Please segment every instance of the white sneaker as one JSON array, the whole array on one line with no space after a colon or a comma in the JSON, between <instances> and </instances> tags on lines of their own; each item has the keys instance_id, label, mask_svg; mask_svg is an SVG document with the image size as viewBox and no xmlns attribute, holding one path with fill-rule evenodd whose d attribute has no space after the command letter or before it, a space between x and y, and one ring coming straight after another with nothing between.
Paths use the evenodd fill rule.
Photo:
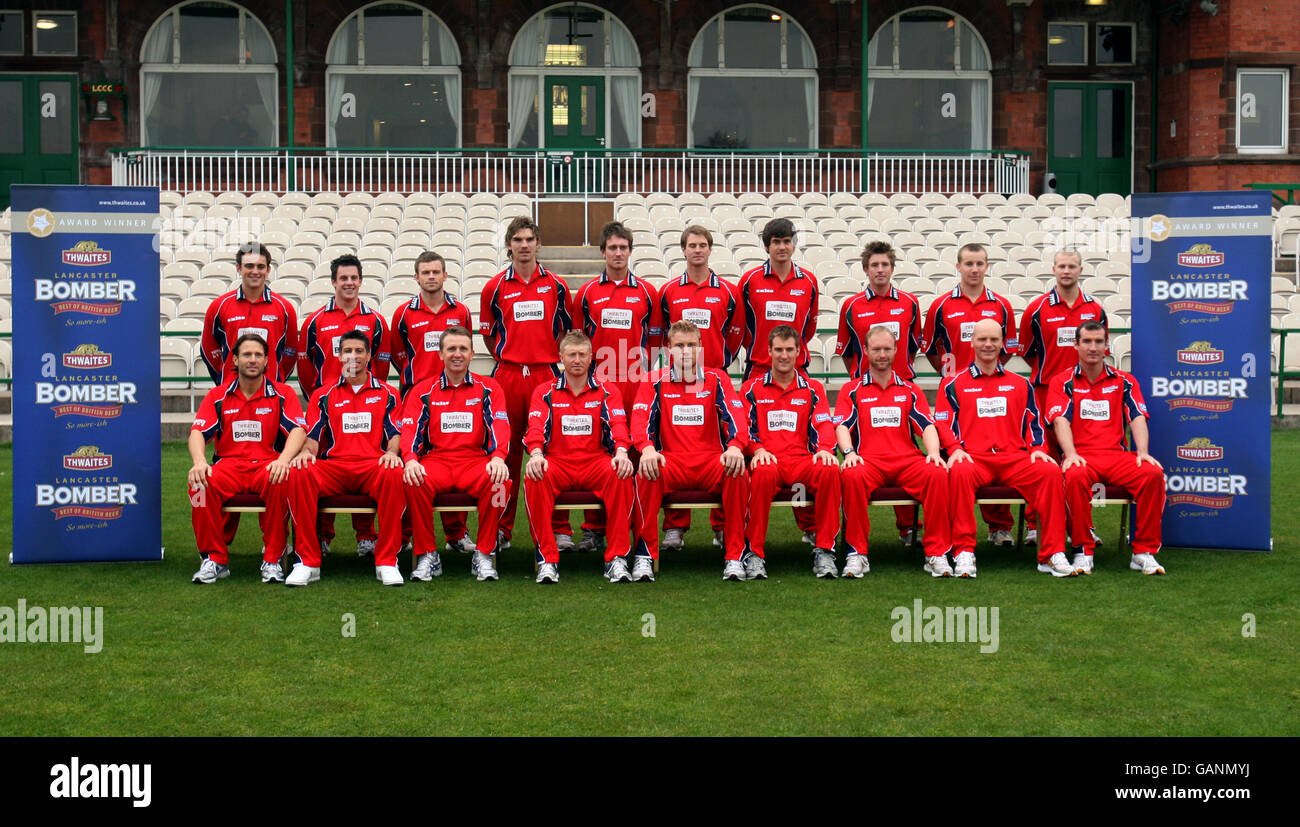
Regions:
<instances>
[{"instance_id":1,"label":"white sneaker","mask_svg":"<svg viewBox=\"0 0 1300 827\"><path fill-rule=\"evenodd\" d=\"M1077 574L1086 575L1092 574L1093 568L1094 557L1083 552L1075 552L1073 559L1073 566Z\"/></svg>"},{"instance_id":2,"label":"white sneaker","mask_svg":"<svg viewBox=\"0 0 1300 827\"><path fill-rule=\"evenodd\" d=\"M989 542L995 546L1010 547L1014 545L1014 538L1012 534L1009 530L994 530L989 533L988 538Z\"/></svg>"},{"instance_id":3,"label":"white sneaker","mask_svg":"<svg viewBox=\"0 0 1300 827\"><path fill-rule=\"evenodd\" d=\"M969 551L964 551L955 555L954 560L955 564L954 571L955 576L963 578L977 578L976 558L974 553Z\"/></svg>"},{"instance_id":4,"label":"white sneaker","mask_svg":"<svg viewBox=\"0 0 1300 827\"><path fill-rule=\"evenodd\" d=\"M230 573L228 565L217 564L212 559L204 559L198 571L193 575L192 582L198 584L213 584L218 580L229 576Z\"/></svg>"},{"instance_id":5,"label":"white sneaker","mask_svg":"<svg viewBox=\"0 0 1300 827\"><path fill-rule=\"evenodd\" d=\"M1028 529L1024 536L1024 545L1037 545L1038 535L1037 529Z\"/></svg>"},{"instance_id":6,"label":"white sneaker","mask_svg":"<svg viewBox=\"0 0 1300 827\"><path fill-rule=\"evenodd\" d=\"M833 579L838 576L838 571L836 566L834 553L828 550L815 548L813 552L813 556L812 571L817 578Z\"/></svg>"},{"instance_id":7,"label":"white sneaker","mask_svg":"<svg viewBox=\"0 0 1300 827\"><path fill-rule=\"evenodd\" d=\"M739 560L727 560L724 566L723 577L724 581L728 580L735 581L741 581L746 580L744 564Z\"/></svg>"},{"instance_id":8,"label":"white sneaker","mask_svg":"<svg viewBox=\"0 0 1300 827\"><path fill-rule=\"evenodd\" d=\"M261 579L263 583L284 582L284 576L282 568L279 563L272 563L263 561L261 565Z\"/></svg>"},{"instance_id":9,"label":"white sneaker","mask_svg":"<svg viewBox=\"0 0 1300 827\"><path fill-rule=\"evenodd\" d=\"M582 538L576 545L576 551L582 553L599 553L604 551L605 547L605 539L603 534L593 531L584 530Z\"/></svg>"},{"instance_id":10,"label":"white sneaker","mask_svg":"<svg viewBox=\"0 0 1300 827\"><path fill-rule=\"evenodd\" d=\"M551 584L558 583L559 579L558 568L557 564L549 563L542 563L539 567L536 582L540 584Z\"/></svg>"},{"instance_id":11,"label":"white sneaker","mask_svg":"<svg viewBox=\"0 0 1300 827\"><path fill-rule=\"evenodd\" d=\"M320 579L320 568L308 566L302 563L296 563L285 581L285 585L291 587L305 586Z\"/></svg>"},{"instance_id":12,"label":"white sneaker","mask_svg":"<svg viewBox=\"0 0 1300 827\"><path fill-rule=\"evenodd\" d=\"M494 581L499 580L499 575L494 565L492 556L478 551L472 555L471 562L471 573L474 574L478 581L492 580Z\"/></svg>"},{"instance_id":13,"label":"white sneaker","mask_svg":"<svg viewBox=\"0 0 1300 827\"><path fill-rule=\"evenodd\" d=\"M1142 553L1138 554L1133 554L1130 566L1131 569L1140 571L1146 575L1163 575L1166 573L1165 569L1157 560L1154 554L1147 553Z\"/></svg>"},{"instance_id":14,"label":"white sneaker","mask_svg":"<svg viewBox=\"0 0 1300 827\"><path fill-rule=\"evenodd\" d=\"M849 579L856 579L861 577L870 572L869 561L865 555L853 553L846 556L846 561L842 573L843 577Z\"/></svg>"},{"instance_id":15,"label":"white sneaker","mask_svg":"<svg viewBox=\"0 0 1300 827\"><path fill-rule=\"evenodd\" d=\"M435 577L442 576L443 568L439 553L435 551L426 553L417 557L415 566L412 571L410 576L413 581L429 582Z\"/></svg>"},{"instance_id":16,"label":"white sneaker","mask_svg":"<svg viewBox=\"0 0 1300 827\"><path fill-rule=\"evenodd\" d=\"M1077 573L1074 567L1070 562L1064 552L1057 552L1051 556L1047 563L1039 563L1037 567L1039 572L1048 573L1056 577L1069 577L1073 576Z\"/></svg>"},{"instance_id":17,"label":"white sneaker","mask_svg":"<svg viewBox=\"0 0 1300 827\"><path fill-rule=\"evenodd\" d=\"M376 578L385 586L400 586L404 584L404 581L397 566L376 566Z\"/></svg>"},{"instance_id":18,"label":"white sneaker","mask_svg":"<svg viewBox=\"0 0 1300 827\"><path fill-rule=\"evenodd\" d=\"M652 558L648 556L638 556L634 558L631 574L631 579L635 582L655 582L655 576Z\"/></svg>"},{"instance_id":19,"label":"white sneaker","mask_svg":"<svg viewBox=\"0 0 1300 827\"><path fill-rule=\"evenodd\" d=\"M555 533L554 538L556 543L557 549L562 552L574 550L575 544L571 534Z\"/></svg>"},{"instance_id":20,"label":"white sneaker","mask_svg":"<svg viewBox=\"0 0 1300 827\"><path fill-rule=\"evenodd\" d=\"M358 557L362 557L373 556L376 546L376 541L369 539L358 540L356 552Z\"/></svg>"},{"instance_id":21,"label":"white sneaker","mask_svg":"<svg viewBox=\"0 0 1300 827\"><path fill-rule=\"evenodd\" d=\"M667 528L664 537L660 544L660 550L681 550L684 545L684 530L679 528Z\"/></svg>"},{"instance_id":22,"label":"white sneaker","mask_svg":"<svg viewBox=\"0 0 1300 827\"><path fill-rule=\"evenodd\" d=\"M713 545L720 548L725 546L724 545L725 540L723 531L714 531Z\"/></svg>"},{"instance_id":23,"label":"white sneaker","mask_svg":"<svg viewBox=\"0 0 1300 827\"><path fill-rule=\"evenodd\" d=\"M923 565L923 570L931 574L934 578L951 577L955 574L949 562L946 554L931 556L927 556Z\"/></svg>"},{"instance_id":24,"label":"white sneaker","mask_svg":"<svg viewBox=\"0 0 1300 827\"><path fill-rule=\"evenodd\" d=\"M468 536L464 536L454 542L446 542L444 550L450 553L458 552L469 554L477 551L476 545Z\"/></svg>"},{"instance_id":25,"label":"white sneaker","mask_svg":"<svg viewBox=\"0 0 1300 827\"><path fill-rule=\"evenodd\" d=\"M742 557L742 565L744 569L746 580L750 580L767 579L767 572L764 558L751 551L747 551Z\"/></svg>"},{"instance_id":26,"label":"white sneaker","mask_svg":"<svg viewBox=\"0 0 1300 827\"><path fill-rule=\"evenodd\" d=\"M321 556L322 560L329 556L330 548L329 541L321 538L320 542L320 546Z\"/></svg>"},{"instance_id":27,"label":"white sneaker","mask_svg":"<svg viewBox=\"0 0 1300 827\"><path fill-rule=\"evenodd\" d=\"M814 532L803 532L802 537L802 541L811 546L816 546L816 538Z\"/></svg>"},{"instance_id":28,"label":"white sneaker","mask_svg":"<svg viewBox=\"0 0 1300 827\"><path fill-rule=\"evenodd\" d=\"M623 557L615 557L605 565L604 575L611 583L632 582L633 578L629 572L626 559Z\"/></svg>"},{"instance_id":29,"label":"white sneaker","mask_svg":"<svg viewBox=\"0 0 1300 827\"><path fill-rule=\"evenodd\" d=\"M505 550L511 548L511 541L510 537L506 536L505 532L499 529L497 537L497 550Z\"/></svg>"}]
</instances>

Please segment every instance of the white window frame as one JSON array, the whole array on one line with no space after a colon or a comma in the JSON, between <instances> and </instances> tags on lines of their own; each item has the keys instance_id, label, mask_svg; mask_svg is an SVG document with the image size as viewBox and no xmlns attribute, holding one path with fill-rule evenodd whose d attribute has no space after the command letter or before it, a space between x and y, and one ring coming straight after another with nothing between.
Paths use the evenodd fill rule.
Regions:
<instances>
[{"instance_id":1,"label":"white window frame","mask_svg":"<svg viewBox=\"0 0 1300 827\"><path fill-rule=\"evenodd\" d=\"M379 0L361 7L341 21L331 38L325 54L329 55L336 38L340 37L349 21L356 18L357 64L327 64L325 89L327 96L331 78L335 76L361 75L401 75L438 76L453 79L459 89L457 96L461 98L460 111L452 111L456 138L454 149L463 147L463 119L464 105L462 75L460 68L461 52L453 32L443 19L428 9L402 0ZM421 65L366 65L365 58L364 12L374 6L396 4L409 6L421 12L423 31ZM447 28L456 51L454 63L430 64L430 42L431 22ZM326 111L326 147L337 147L333 113Z\"/></svg>"},{"instance_id":2,"label":"white window frame","mask_svg":"<svg viewBox=\"0 0 1300 827\"><path fill-rule=\"evenodd\" d=\"M233 73L270 74L279 79L278 54L275 42L264 23L244 6L229 0L218 0L235 8L240 12L239 19L238 61L233 63L213 64L181 64L180 45L180 8L202 0L186 0L169 8L155 20L141 42L140 89L145 87L144 80L146 73L153 72L172 74L229 74ZM159 23L167 16L172 17L171 30L172 46L170 63L144 63L144 51ZM272 59L269 63L250 63L246 61L247 50L247 21L249 17L266 32ZM273 141L279 142L279 104L280 84L276 82L273 86L276 96L273 107L272 130ZM147 114L142 108L139 114L142 146L149 146L147 131Z\"/></svg>"},{"instance_id":3,"label":"white window frame","mask_svg":"<svg viewBox=\"0 0 1300 827\"><path fill-rule=\"evenodd\" d=\"M691 112L690 101L695 85L693 81L698 78L772 77L812 79L814 112L808 113L811 121L810 143L807 148L792 148L791 152L812 152L820 149L820 91L815 42L802 25L780 9L762 4L744 3L726 9L710 18L699 31L688 50L688 55L694 51L695 43L715 20L718 24L717 33L718 68L688 68L687 85L687 113ZM746 8L758 8L780 16L780 68L771 69L726 69L725 50L725 18L728 13ZM788 69L788 27L790 23L794 25L810 45L814 66L803 69ZM687 149L694 149L693 123L688 115L687 120Z\"/></svg>"},{"instance_id":4,"label":"white window frame","mask_svg":"<svg viewBox=\"0 0 1300 827\"><path fill-rule=\"evenodd\" d=\"M1093 26L1093 58L1097 66L1132 66L1136 64L1137 50L1137 24L1132 22L1098 21ZM1099 41L1100 35L1100 29L1103 25L1117 28L1122 27L1130 29L1132 35L1130 40L1132 60L1125 62L1116 62L1102 63L1098 58L1101 52Z\"/></svg>"},{"instance_id":5,"label":"white window frame","mask_svg":"<svg viewBox=\"0 0 1300 827\"><path fill-rule=\"evenodd\" d=\"M77 10L67 9L33 10L31 19L32 35L32 55L40 57L74 57L79 55L79 39L78 32L79 16ZM48 51L38 51L37 46L37 35L36 30L38 20L44 15L72 15L74 36L73 41L73 48L71 52Z\"/></svg>"},{"instance_id":6,"label":"white window frame","mask_svg":"<svg viewBox=\"0 0 1300 827\"><path fill-rule=\"evenodd\" d=\"M25 12L20 9L0 9L0 14L17 14L19 18L18 30L22 39L21 45L18 51L0 51L0 55L7 56L25 56L27 47L26 38L26 27L24 24L24 19Z\"/></svg>"},{"instance_id":7,"label":"white window frame","mask_svg":"<svg viewBox=\"0 0 1300 827\"><path fill-rule=\"evenodd\" d=\"M1047 22L1047 66L1089 66L1089 27L1087 22L1063 20L1052 20ZM1083 58L1081 62L1054 61L1050 58L1051 50L1050 38L1052 26L1065 26L1081 28L1084 32L1081 41L1083 49Z\"/></svg>"},{"instance_id":8,"label":"white window frame","mask_svg":"<svg viewBox=\"0 0 1300 827\"><path fill-rule=\"evenodd\" d=\"M643 127L639 111L639 103L642 92L642 77L640 47L633 36L632 42L637 54L638 67L612 67L611 26L616 24L631 32L624 22L609 10L583 2L568 2L548 6L526 20L520 31L537 19L556 9L570 8L575 5L603 14L605 19L604 67L528 66L509 65L508 78L529 76L536 77L538 149L546 149L544 92L546 76L560 76L601 77L604 82L604 118L606 147L612 126L612 97L610 93L611 81L613 77L636 77L638 114L634 119L636 135L628 137L632 146L623 149L638 149L642 147ZM539 55L545 56L545 25L539 27ZM507 54L514 53L514 39ZM508 147L526 152L527 147ZM507 80L508 96L511 85Z\"/></svg>"},{"instance_id":9,"label":"white window frame","mask_svg":"<svg viewBox=\"0 0 1300 827\"><path fill-rule=\"evenodd\" d=\"M1243 67L1237 70L1234 98L1235 118L1235 133L1234 140L1238 154L1286 154L1288 150L1289 130L1289 70L1285 68ZM1242 145L1241 140L1241 112L1242 76L1253 75L1277 75L1282 78L1281 99L1282 108L1281 119L1281 143L1274 145Z\"/></svg>"},{"instance_id":10,"label":"white window frame","mask_svg":"<svg viewBox=\"0 0 1300 827\"><path fill-rule=\"evenodd\" d=\"M941 79L982 80L987 83L989 107L985 117L986 125L983 137L985 149L992 149L993 100L992 70L976 70L962 68L960 63L961 51L961 26L957 26L954 35L954 71L928 70L900 70L898 19L905 14L920 11L943 11L968 26L978 35L978 31L969 20L951 10L932 6L919 6L905 9L887 20L876 32L877 37L886 26L893 26L890 62L888 66L868 66L869 80L888 79ZM993 66L986 41L980 36L979 44L983 50L986 66ZM861 59L868 59L865 53Z\"/></svg>"}]
</instances>

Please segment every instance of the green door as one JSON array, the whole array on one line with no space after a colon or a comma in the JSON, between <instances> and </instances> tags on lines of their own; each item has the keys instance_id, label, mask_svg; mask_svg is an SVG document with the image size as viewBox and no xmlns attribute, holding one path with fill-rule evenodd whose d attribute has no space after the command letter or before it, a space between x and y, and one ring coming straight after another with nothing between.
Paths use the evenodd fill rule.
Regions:
<instances>
[{"instance_id":1,"label":"green door","mask_svg":"<svg viewBox=\"0 0 1300 827\"><path fill-rule=\"evenodd\" d=\"M10 205L10 184L79 184L78 141L77 127L79 111L76 95L76 77L69 75L26 75L0 74L0 142L0 210Z\"/></svg>"},{"instance_id":2,"label":"green door","mask_svg":"<svg viewBox=\"0 0 1300 827\"><path fill-rule=\"evenodd\" d=\"M606 141L604 117L604 79L599 77L561 76L546 76L542 99L545 105L545 146L550 154L548 169L548 191L553 192L586 192L600 189L595 164L584 159L598 159Z\"/></svg>"},{"instance_id":3,"label":"green door","mask_svg":"<svg viewBox=\"0 0 1300 827\"><path fill-rule=\"evenodd\" d=\"M1095 195L1103 193L1130 194L1132 178L1132 88L1130 84L1074 83L1049 83L1048 118L1048 171L1056 174L1060 194L1085 193Z\"/></svg>"}]
</instances>

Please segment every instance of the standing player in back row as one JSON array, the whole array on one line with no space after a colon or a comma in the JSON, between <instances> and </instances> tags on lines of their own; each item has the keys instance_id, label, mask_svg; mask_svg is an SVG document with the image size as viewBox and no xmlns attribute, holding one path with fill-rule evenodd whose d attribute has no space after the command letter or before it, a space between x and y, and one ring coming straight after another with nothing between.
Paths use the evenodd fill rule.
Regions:
<instances>
[{"instance_id":1,"label":"standing player in back row","mask_svg":"<svg viewBox=\"0 0 1300 827\"><path fill-rule=\"evenodd\" d=\"M505 231L504 238L512 263L484 286L481 297L479 330L497 363L492 375L501 388L510 425L509 448L506 463L510 478L509 502L500 520L499 548L508 548L512 535L521 479L523 442L532 394L536 387L553 381L560 375L558 342L571 327L571 293L566 282L541 266L537 259L540 237L539 229L531 218L520 216L511 221ZM564 535L560 549L572 548L571 530L564 515L557 511L556 533Z\"/></svg>"},{"instance_id":2,"label":"standing player in back row","mask_svg":"<svg viewBox=\"0 0 1300 827\"><path fill-rule=\"evenodd\" d=\"M800 333L797 369L806 370L810 362L807 342L815 335L819 310L820 287L816 277L812 272L794 264L792 258L795 248L795 229L790 219L774 218L764 226L761 239L769 254L769 261L743 274L738 285L745 322L743 341L747 354L745 379L749 380L771 368L772 362L768 349L768 333L778 325L788 325Z\"/></svg>"},{"instance_id":3,"label":"standing player in back row","mask_svg":"<svg viewBox=\"0 0 1300 827\"><path fill-rule=\"evenodd\" d=\"M922 335L922 348L933 368L939 372L942 381L957 375L971 364L974 356L972 340L976 323L989 318L1000 326L1004 345L998 360L1003 364L1018 352L1014 311L1009 301L986 287L984 282L988 267L987 252L981 244L969 243L958 250L958 283L950 293L937 295L928 309ZM994 545L1011 546L1014 542L1010 529L1013 524L1010 508L1005 505L981 506L981 511L989 528L989 539Z\"/></svg>"},{"instance_id":4,"label":"standing player in back row","mask_svg":"<svg viewBox=\"0 0 1300 827\"><path fill-rule=\"evenodd\" d=\"M239 337L250 333L256 335L268 344L271 351L266 369L267 378L271 381L286 381L294 368L297 355L297 314L292 304L285 298L271 291L266 285L273 263L270 249L257 242L250 242L240 246L235 254L235 264L240 280L238 288L215 298L206 311L201 339L201 355L214 383L219 385L234 378L236 373L232 345Z\"/></svg>"}]
</instances>

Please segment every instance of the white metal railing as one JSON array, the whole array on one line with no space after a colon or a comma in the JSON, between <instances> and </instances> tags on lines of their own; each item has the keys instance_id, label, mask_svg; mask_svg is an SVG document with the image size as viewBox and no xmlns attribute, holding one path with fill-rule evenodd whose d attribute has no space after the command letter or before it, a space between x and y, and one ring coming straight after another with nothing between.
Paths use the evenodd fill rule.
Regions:
<instances>
[{"instance_id":1,"label":"white metal railing","mask_svg":"<svg viewBox=\"0 0 1300 827\"><path fill-rule=\"evenodd\" d=\"M573 151L485 149L385 151L308 148L242 149L138 148L113 152L113 185L152 186L180 192L199 191L359 191L523 193L533 197L560 195L610 196L622 193L836 193L1028 193L1029 156L1012 152L862 152L844 150L793 152L691 150L621 150Z\"/></svg>"}]
</instances>

